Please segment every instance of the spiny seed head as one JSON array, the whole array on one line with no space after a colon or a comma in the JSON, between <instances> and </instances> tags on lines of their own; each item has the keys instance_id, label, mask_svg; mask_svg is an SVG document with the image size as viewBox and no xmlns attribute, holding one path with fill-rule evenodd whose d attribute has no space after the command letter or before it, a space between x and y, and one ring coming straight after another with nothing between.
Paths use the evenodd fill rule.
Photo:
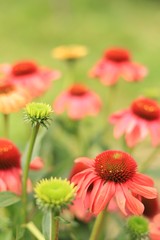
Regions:
<instances>
[{"instance_id":1,"label":"spiny seed head","mask_svg":"<svg viewBox=\"0 0 160 240\"><path fill-rule=\"evenodd\" d=\"M123 183L132 178L134 175L136 171L137 165L135 161L129 154L122 151L116 150L107 150L96 156L95 161L95 170L99 176L103 179L107 181L112 181L116 183Z\"/></svg>"},{"instance_id":2,"label":"spiny seed head","mask_svg":"<svg viewBox=\"0 0 160 240\"><path fill-rule=\"evenodd\" d=\"M130 238L128 239L133 240L149 240L148 234L149 232L149 228L147 219L141 216L132 216L128 219L126 228L128 235L129 233Z\"/></svg>"},{"instance_id":3,"label":"spiny seed head","mask_svg":"<svg viewBox=\"0 0 160 240\"><path fill-rule=\"evenodd\" d=\"M49 104L41 103L32 102L32 103L27 104L25 111L25 115L24 117L25 121L30 121L33 127L37 125L38 124L43 126L47 128L50 123L51 119L51 114L54 112Z\"/></svg>"},{"instance_id":4,"label":"spiny seed head","mask_svg":"<svg viewBox=\"0 0 160 240\"><path fill-rule=\"evenodd\" d=\"M46 210L52 209L55 213L55 214L59 214L62 209L67 207L70 203L71 204L73 199L74 199L76 191L76 188L73 183L70 183L67 179L55 178L51 177L50 179L43 179L39 182L36 185L34 189L35 193L36 202L39 208L45 211Z\"/></svg>"}]
</instances>

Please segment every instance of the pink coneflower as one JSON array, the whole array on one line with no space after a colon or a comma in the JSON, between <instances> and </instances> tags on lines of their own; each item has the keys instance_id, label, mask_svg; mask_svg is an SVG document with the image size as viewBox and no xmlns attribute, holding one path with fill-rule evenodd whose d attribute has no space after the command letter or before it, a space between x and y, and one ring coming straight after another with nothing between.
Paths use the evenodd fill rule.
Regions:
<instances>
[{"instance_id":1,"label":"pink coneflower","mask_svg":"<svg viewBox=\"0 0 160 240\"><path fill-rule=\"evenodd\" d=\"M142 97L137 99L131 104L131 105L129 109L117 112L117 113L112 114L109 120L114 126L115 124L114 133L114 137L118 139L120 137L124 134L128 146L131 147L135 146L135 145L141 141L149 134L150 134L152 143L153 146L157 146L160 142L160 108L156 101L146 98Z\"/></svg>"},{"instance_id":2,"label":"pink coneflower","mask_svg":"<svg viewBox=\"0 0 160 240\"><path fill-rule=\"evenodd\" d=\"M43 94L51 86L52 80L56 80L60 75L61 74L57 71L50 70L46 68L38 66L35 62L31 61L21 61L12 65L8 65L6 64L0 66L0 68L1 72L5 74L5 78L12 84L19 85L29 90L31 96L36 97L37 97Z\"/></svg>"},{"instance_id":3,"label":"pink coneflower","mask_svg":"<svg viewBox=\"0 0 160 240\"><path fill-rule=\"evenodd\" d=\"M17 194L21 194L21 177L22 173L21 166L21 156L20 152L14 143L7 139L0 138L0 191L9 191L13 192ZM35 170L39 169L44 166L42 164L40 165L39 160L35 159L36 160L33 160L31 168ZM31 183L29 179L28 181L28 189L29 191L31 187Z\"/></svg>"},{"instance_id":4,"label":"pink coneflower","mask_svg":"<svg viewBox=\"0 0 160 240\"><path fill-rule=\"evenodd\" d=\"M100 80L103 84L108 86L116 84L119 78L121 77L125 79L126 81L131 82L136 82L142 80L147 74L147 70L144 66L137 63L132 62L130 53L125 49L118 48L114 48L106 51L103 56L91 70L89 74L91 77L95 78L99 78Z\"/></svg>"},{"instance_id":5,"label":"pink coneflower","mask_svg":"<svg viewBox=\"0 0 160 240\"><path fill-rule=\"evenodd\" d=\"M107 150L96 156L94 160L87 158L79 158L78 161L83 163L83 165L86 165L86 169L76 174L72 177L72 181L77 185L77 197L82 199L84 203L85 208L90 210L94 215L96 215L106 208L112 198L114 197L118 206L124 215L131 214L139 215L143 213L144 209L144 205L138 200L138 196L142 196L149 199L156 198L157 192L155 188L153 188L153 180L149 177L144 175L137 172L137 165L134 159L128 154L124 152L116 150Z\"/></svg>"},{"instance_id":6,"label":"pink coneflower","mask_svg":"<svg viewBox=\"0 0 160 240\"><path fill-rule=\"evenodd\" d=\"M160 238L160 213L156 215L150 223L149 226L150 232L149 230L150 234L150 239L153 240L159 240Z\"/></svg>"},{"instance_id":7,"label":"pink coneflower","mask_svg":"<svg viewBox=\"0 0 160 240\"><path fill-rule=\"evenodd\" d=\"M97 115L101 108L101 101L98 95L90 90L85 86L82 84L74 84L68 89L60 94L55 101L53 105L53 108L56 113L59 114L63 113L66 109L68 115L71 119L78 120L83 118L89 115L93 115L91 116Z\"/></svg>"},{"instance_id":8,"label":"pink coneflower","mask_svg":"<svg viewBox=\"0 0 160 240\"><path fill-rule=\"evenodd\" d=\"M3 83L3 85L0 85L0 112L6 114L13 113L11 112L16 112L25 107L25 105L31 101L31 97L27 90L19 86L16 86L12 84L5 82L7 83Z\"/></svg>"}]
</instances>

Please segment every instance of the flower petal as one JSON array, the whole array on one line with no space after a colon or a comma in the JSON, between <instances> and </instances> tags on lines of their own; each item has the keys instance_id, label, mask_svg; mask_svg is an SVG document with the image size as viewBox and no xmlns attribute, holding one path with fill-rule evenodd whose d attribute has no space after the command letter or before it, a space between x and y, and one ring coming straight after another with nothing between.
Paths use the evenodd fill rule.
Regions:
<instances>
[{"instance_id":1,"label":"flower petal","mask_svg":"<svg viewBox=\"0 0 160 240\"><path fill-rule=\"evenodd\" d=\"M152 199L157 197L157 190L155 188L147 186L143 186L134 182L135 181L129 181L128 180L127 185L131 190L133 192L140 195L141 196L146 197L144 198Z\"/></svg>"},{"instance_id":2,"label":"flower petal","mask_svg":"<svg viewBox=\"0 0 160 240\"><path fill-rule=\"evenodd\" d=\"M125 184L122 184L121 186L123 190L124 194L126 198L126 208L128 208L128 210L132 213L136 215L141 215L143 213L144 209L144 205L136 198L129 192L127 186L126 188Z\"/></svg>"},{"instance_id":3,"label":"flower petal","mask_svg":"<svg viewBox=\"0 0 160 240\"><path fill-rule=\"evenodd\" d=\"M108 182L104 184L101 188L99 192L99 196L97 196L97 198L95 200L94 204L92 205L92 209L90 209L92 213L96 215L98 214L103 210L104 210L105 206L106 208L108 203L115 193L115 183L113 182Z\"/></svg>"},{"instance_id":4,"label":"flower petal","mask_svg":"<svg viewBox=\"0 0 160 240\"><path fill-rule=\"evenodd\" d=\"M120 184L116 184L116 191L115 196L117 204L120 209L125 216L126 216L128 215L126 211L125 205L126 203L126 199L124 195L123 191Z\"/></svg>"}]
</instances>

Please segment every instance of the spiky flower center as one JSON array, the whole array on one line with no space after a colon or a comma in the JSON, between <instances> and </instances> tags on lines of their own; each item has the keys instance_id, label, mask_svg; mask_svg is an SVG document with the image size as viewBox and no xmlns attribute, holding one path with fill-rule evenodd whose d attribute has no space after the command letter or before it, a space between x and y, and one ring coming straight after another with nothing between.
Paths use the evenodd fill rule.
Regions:
<instances>
[{"instance_id":1,"label":"spiky flower center","mask_svg":"<svg viewBox=\"0 0 160 240\"><path fill-rule=\"evenodd\" d=\"M80 84L77 84L73 85L70 89L70 91L69 91L72 96L82 96L86 94L87 94L88 90L87 89L84 85Z\"/></svg>"},{"instance_id":2,"label":"spiky flower center","mask_svg":"<svg viewBox=\"0 0 160 240\"><path fill-rule=\"evenodd\" d=\"M133 102L131 106L131 108L133 112L133 113L142 118L148 120L155 120L159 118L160 116L160 109L157 103L153 100L145 98L141 98L143 99L138 99Z\"/></svg>"},{"instance_id":3,"label":"spiky flower center","mask_svg":"<svg viewBox=\"0 0 160 240\"><path fill-rule=\"evenodd\" d=\"M14 167L16 168L20 168L20 153L17 147L10 141L6 139L0 139L0 169L5 170L5 169L9 169Z\"/></svg>"},{"instance_id":4,"label":"spiky flower center","mask_svg":"<svg viewBox=\"0 0 160 240\"><path fill-rule=\"evenodd\" d=\"M36 71L37 73L37 69L38 69L36 64L33 62L27 61L23 61L25 62L19 62L14 65L12 69L12 74L15 76L22 76L35 73Z\"/></svg>"},{"instance_id":5,"label":"spiky flower center","mask_svg":"<svg viewBox=\"0 0 160 240\"><path fill-rule=\"evenodd\" d=\"M60 179L55 178L52 178L48 179L43 179L39 182L37 184L35 188L35 195L37 202L38 206L43 209L47 209L51 208L56 211L58 211L70 204L73 199L75 195L76 187L75 189L74 184L69 182L68 180L59 178Z\"/></svg>"},{"instance_id":6,"label":"spiky flower center","mask_svg":"<svg viewBox=\"0 0 160 240\"><path fill-rule=\"evenodd\" d=\"M114 62L119 63L123 62L130 61L130 55L128 51L124 49L116 48L115 49L111 49L107 51L106 50L105 57L106 59Z\"/></svg>"},{"instance_id":7,"label":"spiky flower center","mask_svg":"<svg viewBox=\"0 0 160 240\"><path fill-rule=\"evenodd\" d=\"M39 124L42 126L46 127L50 124L51 118L51 114L52 116L53 111L50 105L48 104L42 103L32 102L28 104L27 105L25 109L25 120L31 122L32 126Z\"/></svg>"},{"instance_id":8,"label":"spiky flower center","mask_svg":"<svg viewBox=\"0 0 160 240\"><path fill-rule=\"evenodd\" d=\"M13 85L6 83L8 84L5 84L1 86L0 87L0 93L1 95L6 94L8 94L14 91L14 89L15 89Z\"/></svg>"},{"instance_id":9,"label":"spiky flower center","mask_svg":"<svg viewBox=\"0 0 160 240\"><path fill-rule=\"evenodd\" d=\"M116 150L107 150L96 156L95 163L95 170L99 176L103 179L107 181L112 181L116 183L123 183L130 179L134 176L137 166L137 165L134 159L128 154L124 152Z\"/></svg>"}]
</instances>

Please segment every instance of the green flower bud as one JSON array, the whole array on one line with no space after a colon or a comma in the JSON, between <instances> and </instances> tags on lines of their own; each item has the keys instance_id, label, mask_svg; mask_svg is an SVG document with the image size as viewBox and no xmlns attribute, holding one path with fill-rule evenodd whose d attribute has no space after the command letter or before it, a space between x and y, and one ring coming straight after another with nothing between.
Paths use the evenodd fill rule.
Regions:
<instances>
[{"instance_id":1,"label":"green flower bud","mask_svg":"<svg viewBox=\"0 0 160 240\"><path fill-rule=\"evenodd\" d=\"M76 188L73 183L70 183L67 179L55 178L51 177L50 179L43 179L36 184L35 189L34 188L35 194L36 202L39 208L43 210L47 210L51 209L53 210L55 214L59 215L59 214L63 208L66 208L70 203L71 205L72 201L74 198L76 190Z\"/></svg>"},{"instance_id":2,"label":"green flower bud","mask_svg":"<svg viewBox=\"0 0 160 240\"><path fill-rule=\"evenodd\" d=\"M148 232L149 232L148 222L147 219L141 216L133 216L129 217L129 218L127 222L127 231L129 235L129 239L132 240L149 240Z\"/></svg>"},{"instance_id":3,"label":"green flower bud","mask_svg":"<svg viewBox=\"0 0 160 240\"><path fill-rule=\"evenodd\" d=\"M49 104L41 103L32 102L32 103L27 104L26 108L25 109L25 113L24 120L30 122L32 122L31 123L33 127L37 125L38 124L47 128L50 123L51 119L51 115L53 112L51 106Z\"/></svg>"}]
</instances>

